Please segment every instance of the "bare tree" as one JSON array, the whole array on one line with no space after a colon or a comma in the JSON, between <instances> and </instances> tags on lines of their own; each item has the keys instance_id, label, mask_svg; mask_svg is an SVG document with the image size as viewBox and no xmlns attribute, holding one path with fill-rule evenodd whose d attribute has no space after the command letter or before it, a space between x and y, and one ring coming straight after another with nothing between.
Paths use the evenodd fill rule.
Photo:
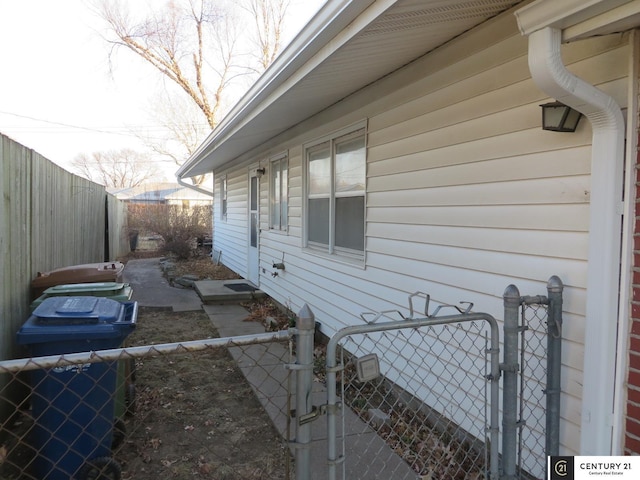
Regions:
<instances>
[{"instance_id":1,"label":"bare tree","mask_svg":"<svg viewBox=\"0 0 640 480\"><path fill-rule=\"evenodd\" d=\"M190 157L210 130L207 124L199 120L200 116L194 103L184 96L167 93L160 101L154 99L150 104L148 110L153 122L163 130L160 134L155 128L149 132L139 131L135 133L153 153L169 160L177 166L181 165L185 159ZM203 175L191 178L194 184L201 185L207 177Z\"/></svg>"},{"instance_id":2,"label":"bare tree","mask_svg":"<svg viewBox=\"0 0 640 480\"><path fill-rule=\"evenodd\" d=\"M168 0L164 7L151 12L137 20L128 8L131 4L124 0L93 0L94 10L105 22L108 31L106 39L112 46L112 53L122 47L132 52L159 71L169 81L165 92L154 99L154 115L164 127L166 135L136 133L154 152L170 158L179 166L192 154L210 130L216 127L222 109L230 103L229 88L239 78L264 71L280 51L285 16L290 0L243 0L241 4L250 17L251 30L245 27L247 22L231 10L232 3L215 0ZM196 184L203 183L205 175L191 179ZM253 43L239 42L241 36L253 39ZM243 54L241 50L249 48L250 55ZM257 59L257 64L247 58ZM158 112L165 112L161 118Z\"/></svg>"},{"instance_id":3,"label":"bare tree","mask_svg":"<svg viewBox=\"0 0 640 480\"><path fill-rule=\"evenodd\" d=\"M243 6L254 20L256 29L255 44L259 64L262 71L266 70L270 64L274 61L282 46L282 40L285 23L285 18L290 4L290 0L245 0Z\"/></svg>"},{"instance_id":4,"label":"bare tree","mask_svg":"<svg viewBox=\"0 0 640 480\"><path fill-rule=\"evenodd\" d=\"M118 151L95 152L90 155L80 154L72 161L72 165L76 170L78 174L90 180L108 187L125 188L137 186L156 177L159 173L155 163L149 161L148 156L130 149L123 149Z\"/></svg>"}]
</instances>

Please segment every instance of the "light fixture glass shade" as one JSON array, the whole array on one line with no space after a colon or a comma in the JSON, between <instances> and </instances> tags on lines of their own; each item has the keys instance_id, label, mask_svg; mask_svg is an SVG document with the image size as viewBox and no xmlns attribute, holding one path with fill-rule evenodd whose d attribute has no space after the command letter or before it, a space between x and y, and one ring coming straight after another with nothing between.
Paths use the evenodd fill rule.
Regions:
<instances>
[{"instance_id":1,"label":"light fixture glass shade","mask_svg":"<svg viewBox=\"0 0 640 480\"><path fill-rule=\"evenodd\" d=\"M542 108L542 128L545 130L560 132L575 132L582 114L579 112L564 104L556 101L540 105Z\"/></svg>"}]
</instances>

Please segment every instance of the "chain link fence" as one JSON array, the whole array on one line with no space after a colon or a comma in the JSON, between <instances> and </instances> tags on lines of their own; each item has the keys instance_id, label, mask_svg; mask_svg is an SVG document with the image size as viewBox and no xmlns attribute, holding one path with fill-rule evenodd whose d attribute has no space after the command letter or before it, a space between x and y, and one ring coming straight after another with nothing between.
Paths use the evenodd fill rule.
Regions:
<instances>
[{"instance_id":1,"label":"chain link fence","mask_svg":"<svg viewBox=\"0 0 640 480\"><path fill-rule=\"evenodd\" d=\"M117 479L196 478L257 480L262 479L421 479L544 478L544 456L558 454L562 288L550 282L549 297L522 297L512 285L505 293L504 347L502 351L498 323L492 316L457 307L454 315L443 315L440 306L430 315L427 300L423 318L415 318L410 298L410 317L395 318L391 311L365 318L363 324L339 330L325 345L314 341L316 322L308 306L300 310L295 329L244 336L156 344L147 337L141 346L12 360L0 362L0 404L9 414L0 425L0 480ZM312 422L327 414L326 422Z\"/></svg>"},{"instance_id":2,"label":"chain link fence","mask_svg":"<svg viewBox=\"0 0 640 480\"><path fill-rule=\"evenodd\" d=\"M4 380L0 398L15 413L0 425L0 480L111 479L203 478L257 480L290 477L292 460L288 444L289 379L284 364L291 360L290 334L286 331L239 337L154 345L0 362L0 374Z\"/></svg>"},{"instance_id":3,"label":"chain link fence","mask_svg":"<svg viewBox=\"0 0 640 480\"><path fill-rule=\"evenodd\" d=\"M546 395L547 357L546 353L547 339L547 325L548 311L546 303L529 303L523 301L521 309L520 364L519 414L518 457L518 470L522 478L535 478L540 479L545 477L546 459L540 452L545 452Z\"/></svg>"}]
</instances>

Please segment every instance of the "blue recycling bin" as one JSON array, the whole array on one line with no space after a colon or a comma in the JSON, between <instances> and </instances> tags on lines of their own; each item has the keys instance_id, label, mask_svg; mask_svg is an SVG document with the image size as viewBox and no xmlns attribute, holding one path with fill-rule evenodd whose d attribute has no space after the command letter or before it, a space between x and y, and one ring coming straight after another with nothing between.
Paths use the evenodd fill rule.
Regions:
<instances>
[{"instance_id":1,"label":"blue recycling bin","mask_svg":"<svg viewBox=\"0 0 640 480\"><path fill-rule=\"evenodd\" d=\"M106 478L119 478L120 467L110 458L114 421L114 405L117 383L117 361L79 364L31 371L31 402L34 425L30 435L30 443L36 454L32 466L34 477L45 480L60 480L93 478L97 467L114 474ZM28 347L32 357L73 353L118 348L135 327L137 316L137 302L119 302L105 297L73 296L47 298L34 311L16 335L18 343Z\"/></svg>"}]
</instances>

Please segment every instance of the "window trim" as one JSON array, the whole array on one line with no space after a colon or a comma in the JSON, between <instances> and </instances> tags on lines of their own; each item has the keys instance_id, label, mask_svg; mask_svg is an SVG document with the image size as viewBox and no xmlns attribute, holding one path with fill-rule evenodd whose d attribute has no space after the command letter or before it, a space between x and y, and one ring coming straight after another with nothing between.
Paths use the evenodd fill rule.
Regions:
<instances>
[{"instance_id":1,"label":"window trim","mask_svg":"<svg viewBox=\"0 0 640 480\"><path fill-rule=\"evenodd\" d=\"M363 265L366 257L366 214L367 180L366 174L367 164L368 133L366 120L364 120L316 139L303 145L302 151L303 171L303 248L308 252L336 260L344 261L349 264ZM308 203L310 198L309 171L309 153L324 143L328 143L330 159L330 169L332 176L329 195L329 244L324 244L309 240L309 207ZM363 136L365 156L365 183L363 193L348 193L342 192L336 197L334 176L335 172L335 153L336 141L358 138L361 134ZM340 247L335 245L335 199L347 196L363 196L363 251Z\"/></svg>"}]
</instances>

